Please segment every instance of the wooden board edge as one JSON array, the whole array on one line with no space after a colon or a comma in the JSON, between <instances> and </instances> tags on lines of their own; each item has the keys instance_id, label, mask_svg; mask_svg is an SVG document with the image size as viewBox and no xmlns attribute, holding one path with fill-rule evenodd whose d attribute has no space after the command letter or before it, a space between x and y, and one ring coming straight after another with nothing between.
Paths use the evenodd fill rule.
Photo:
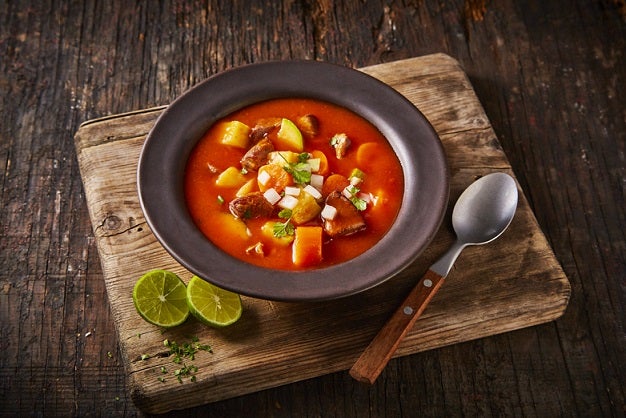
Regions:
<instances>
[{"instance_id":1,"label":"wooden board edge","mask_svg":"<svg viewBox=\"0 0 626 418\"><path fill-rule=\"evenodd\" d=\"M162 105L149 108L136 110L104 116L86 120L79 125L79 130L93 124L109 121L116 119L142 114L154 112L161 112L166 109L169 105Z\"/></svg>"}]
</instances>

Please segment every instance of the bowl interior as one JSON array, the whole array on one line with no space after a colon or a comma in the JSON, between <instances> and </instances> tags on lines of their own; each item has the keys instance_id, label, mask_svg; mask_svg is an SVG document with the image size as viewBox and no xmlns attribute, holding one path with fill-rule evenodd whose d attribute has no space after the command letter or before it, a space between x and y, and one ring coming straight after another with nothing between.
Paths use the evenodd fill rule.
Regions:
<instances>
[{"instance_id":1,"label":"bowl interior","mask_svg":"<svg viewBox=\"0 0 626 418\"><path fill-rule=\"evenodd\" d=\"M431 241L440 226L448 200L448 173L444 152L435 131L423 115L404 97L387 85L359 71L331 64L312 61L282 61L248 65L224 72L207 79L178 98L162 113L144 143L138 166L138 189L140 202L147 221L158 240L172 256L190 271L221 287L249 296L273 300L299 301L332 299L350 295L370 288L392 277L413 261ZM186 208L183 186L184 171L189 154L197 142L214 122L245 106L270 99L282 97L306 97L333 103L353 111L374 124L390 143L401 163L404 176L404 194L399 212L390 230L376 245L358 257L331 267L295 272L273 270L254 266L229 256L208 240L196 227Z\"/></svg>"}]
</instances>

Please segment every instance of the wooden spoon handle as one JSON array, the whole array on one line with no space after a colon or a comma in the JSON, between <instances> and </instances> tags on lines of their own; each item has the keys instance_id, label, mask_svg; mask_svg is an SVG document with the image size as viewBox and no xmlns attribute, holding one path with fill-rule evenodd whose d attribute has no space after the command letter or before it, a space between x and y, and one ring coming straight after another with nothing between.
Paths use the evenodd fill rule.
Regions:
<instances>
[{"instance_id":1,"label":"wooden spoon handle","mask_svg":"<svg viewBox=\"0 0 626 418\"><path fill-rule=\"evenodd\" d=\"M350 375L359 382L373 384L395 352L400 343L422 313L443 282L445 278L429 269L411 291L404 301L364 351L350 370Z\"/></svg>"}]
</instances>

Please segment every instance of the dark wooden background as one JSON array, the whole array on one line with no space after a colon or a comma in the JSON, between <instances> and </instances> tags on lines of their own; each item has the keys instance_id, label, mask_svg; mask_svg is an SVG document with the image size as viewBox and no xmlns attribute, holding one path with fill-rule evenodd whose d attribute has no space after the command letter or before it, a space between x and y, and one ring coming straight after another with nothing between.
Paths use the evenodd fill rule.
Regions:
<instances>
[{"instance_id":1,"label":"dark wooden background","mask_svg":"<svg viewBox=\"0 0 626 418\"><path fill-rule=\"evenodd\" d=\"M240 64L276 59L306 58L358 67L442 51L462 62L538 219L572 284L572 298L564 316L552 323L393 360L375 386L368 388L353 381L346 373L338 373L173 414L182 416L371 417L424 416L624 416L626 371L624 320L626 264L625 158L626 138L626 3L622 0L521 1L441 0L391 1L261 1L0 1L0 385L0 415L69 416L140 416L125 390L125 380L76 159L73 136L80 123L91 118L166 104L205 77Z\"/></svg>"}]
</instances>

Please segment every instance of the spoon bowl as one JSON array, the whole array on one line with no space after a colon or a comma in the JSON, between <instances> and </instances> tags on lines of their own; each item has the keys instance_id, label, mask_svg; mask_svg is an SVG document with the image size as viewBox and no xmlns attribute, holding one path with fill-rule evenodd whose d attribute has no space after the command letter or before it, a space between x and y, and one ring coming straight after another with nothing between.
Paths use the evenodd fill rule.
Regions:
<instances>
[{"instance_id":1,"label":"spoon bowl","mask_svg":"<svg viewBox=\"0 0 626 418\"><path fill-rule=\"evenodd\" d=\"M504 173L492 173L471 184L462 194L457 201L452 214L452 223L458 240L471 245L485 244L495 239L505 231L512 220L517 206L518 195L515 182L512 177Z\"/></svg>"}]
</instances>

